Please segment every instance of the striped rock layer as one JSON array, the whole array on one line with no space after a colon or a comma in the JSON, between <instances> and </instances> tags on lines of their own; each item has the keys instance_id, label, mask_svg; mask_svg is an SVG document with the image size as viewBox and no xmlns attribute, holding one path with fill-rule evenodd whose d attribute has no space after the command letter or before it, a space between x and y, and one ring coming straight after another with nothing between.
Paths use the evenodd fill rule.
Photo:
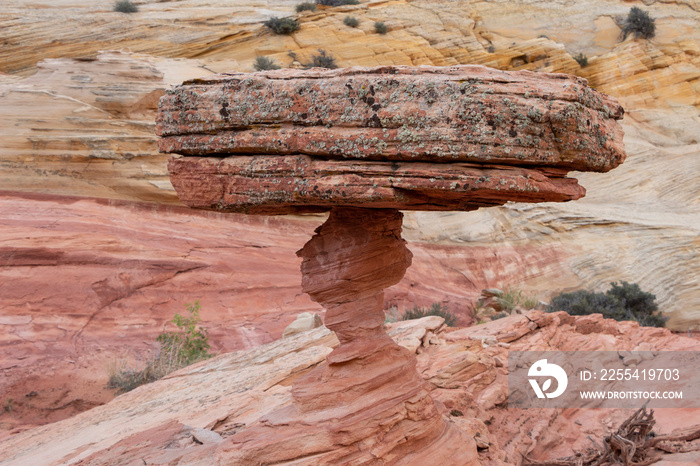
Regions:
<instances>
[{"instance_id":1,"label":"striped rock layer","mask_svg":"<svg viewBox=\"0 0 700 466\"><path fill-rule=\"evenodd\" d=\"M185 156L170 160L171 180L181 200L192 207L250 213L274 214L328 210L334 206L389 208L409 210L468 210L515 201L537 202L574 200L586 194L576 181L565 177L569 170L606 172L625 160L621 128L622 108L615 100L588 87L583 79L565 75L524 72L504 72L481 66L393 67L267 71L253 74L231 73L190 81L169 91L160 101L156 130L161 151Z\"/></svg>"},{"instance_id":2,"label":"striped rock layer","mask_svg":"<svg viewBox=\"0 0 700 466\"><path fill-rule=\"evenodd\" d=\"M380 68L222 75L186 83L161 98L157 124L161 151L181 154L169 162L172 183L183 201L192 207L249 213L270 214L330 210L330 216L301 251L302 290L326 309L325 324L337 334L340 345L325 357L327 361L294 381L291 402L257 420L246 432L231 437L218 451L219 459L230 464L476 464L478 454L473 436L445 419L443 407L435 403L417 370L415 357L394 343L383 328L384 289L400 281L413 258L401 237L402 209L429 210L467 210L514 201L566 201L584 196L583 188L565 176L570 169L608 171L624 159L618 122L623 113L619 104L587 88L584 81L560 75L510 74L481 67L448 68Z\"/></svg>"}]
</instances>

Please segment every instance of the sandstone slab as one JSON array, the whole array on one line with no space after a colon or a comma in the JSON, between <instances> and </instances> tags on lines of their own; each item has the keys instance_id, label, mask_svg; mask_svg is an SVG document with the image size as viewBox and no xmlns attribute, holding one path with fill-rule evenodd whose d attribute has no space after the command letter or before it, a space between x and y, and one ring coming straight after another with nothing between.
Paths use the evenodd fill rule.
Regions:
<instances>
[{"instance_id":1,"label":"sandstone slab","mask_svg":"<svg viewBox=\"0 0 700 466\"><path fill-rule=\"evenodd\" d=\"M324 158L392 161L471 162L562 167L568 169L606 171L624 161L621 127L614 121L622 118L623 109L615 100L588 87L586 81L571 76L528 72L505 72L486 67L468 65L448 67L407 67L347 68L336 70L282 70L251 74L231 73L189 81L169 91L160 102L156 131L162 138L159 142L160 151L185 155L248 154L305 154Z\"/></svg>"},{"instance_id":2,"label":"sandstone slab","mask_svg":"<svg viewBox=\"0 0 700 466\"><path fill-rule=\"evenodd\" d=\"M175 462L184 465L225 463L231 456L233 438L246 432L270 412L291 403L292 381L305 372L318 366L339 343L329 330L320 328L242 352L226 354L179 371L166 378L123 395L107 404L54 424L35 428L3 439L0 445L0 456L6 465L46 464L125 465L141 458L158 463ZM507 361L507 352L542 349L572 351L586 348L610 351L633 350L641 340L654 350L700 351L699 340L671 334L668 330L639 327L636 323L622 323L598 318L599 324L615 330L612 335L578 333L579 317L534 312L527 315L509 317L478 326L479 333L501 340L509 327L520 327L522 321L537 322L536 326L512 341L509 349L496 345L485 349L460 332L439 332L444 344L426 346L419 358L418 371L427 382L430 395L446 406L445 420L479 441L478 462L484 465L516 464L522 454L538 460L554 459L592 445L589 437L596 439L608 434L632 413L624 409L554 409L530 413L525 410L515 413L499 400L499 394L507 389L506 368L498 365L496 360ZM698 424L699 410L655 410L656 431L661 434ZM218 433L224 442L200 445L192 440L194 429L204 429ZM418 325L415 321L390 324L389 332L399 336ZM300 454L296 464L318 464L317 457ZM696 461L696 451L685 454L687 461ZM466 358L479 362L471 365L457 362ZM429 322L423 331L435 329L435 324ZM680 456L663 457L670 461ZM231 461L226 464L249 464Z\"/></svg>"},{"instance_id":3,"label":"sandstone slab","mask_svg":"<svg viewBox=\"0 0 700 466\"><path fill-rule=\"evenodd\" d=\"M480 66L457 66L448 68L424 67L351 68L331 71L286 70L246 74L229 74L189 81L168 92L160 101L156 130L161 137L159 150L186 156L170 160L171 180L181 200L192 207L237 212L268 214L325 210L340 205L411 210L471 210L512 201L530 202L561 201L581 198L585 191L565 175L570 170L609 171L624 160L621 126L616 122L624 113L616 101L589 88L584 80L562 75L533 74L529 72L507 73Z\"/></svg>"},{"instance_id":4,"label":"sandstone slab","mask_svg":"<svg viewBox=\"0 0 700 466\"><path fill-rule=\"evenodd\" d=\"M182 201L193 208L253 214L273 214L320 212L339 206L445 211L457 210L468 211L484 207L501 205L508 201L535 202L552 202L574 200L584 196L585 190L573 179L565 177L565 171L553 169L547 171L517 167L481 166L464 163L436 164L417 162L326 161L305 155L284 156L244 156L223 158L201 157L172 158L168 164L171 175L171 181Z\"/></svg>"}]
</instances>

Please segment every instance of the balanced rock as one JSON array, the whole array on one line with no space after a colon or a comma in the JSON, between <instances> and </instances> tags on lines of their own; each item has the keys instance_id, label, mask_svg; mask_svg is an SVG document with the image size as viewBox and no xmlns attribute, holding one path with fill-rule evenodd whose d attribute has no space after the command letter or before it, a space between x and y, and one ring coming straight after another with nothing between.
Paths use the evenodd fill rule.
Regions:
<instances>
[{"instance_id":1,"label":"balanced rock","mask_svg":"<svg viewBox=\"0 0 700 466\"><path fill-rule=\"evenodd\" d=\"M584 189L566 175L569 170L609 171L625 159L619 120L624 112L616 101L587 87L585 80L562 75L542 75L528 72L506 73L479 66L460 66L448 68L416 67L353 68L333 71L300 70L222 75L191 81L172 90L160 100L157 124L161 151L180 154L170 160L171 181L182 201L191 207L232 212L272 214L330 210L330 216L300 251L303 291L326 308L325 325L336 333L340 344L326 357L326 362L294 381L291 403L271 412L218 446L217 457L228 464L276 464L295 462L306 464L476 464L477 450L475 438L444 417L444 408L435 402L416 368L416 356L395 343L383 328L384 289L400 282L413 257L401 237L402 215L398 209L429 210L469 210L516 201L566 201L583 197ZM500 391L490 398L503 401Z\"/></svg>"},{"instance_id":2,"label":"balanced rock","mask_svg":"<svg viewBox=\"0 0 700 466\"><path fill-rule=\"evenodd\" d=\"M619 120L624 110L615 100L589 88L584 79L565 75L500 71L481 66L403 67L351 68L336 70L281 70L250 74L234 73L189 81L169 91L160 101L156 131L160 135L159 150L189 156L170 160L171 180L181 200L191 207L237 212L271 214L330 210L334 205L415 210L471 210L512 201L535 202L575 200L585 195L584 189L566 175L568 171L609 171L625 159Z\"/></svg>"}]
</instances>

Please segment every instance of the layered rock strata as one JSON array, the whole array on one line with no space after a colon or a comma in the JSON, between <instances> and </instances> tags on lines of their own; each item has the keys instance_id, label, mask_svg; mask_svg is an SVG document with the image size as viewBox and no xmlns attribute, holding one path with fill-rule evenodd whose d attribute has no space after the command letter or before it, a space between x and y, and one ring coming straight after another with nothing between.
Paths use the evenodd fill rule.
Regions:
<instances>
[{"instance_id":1,"label":"layered rock strata","mask_svg":"<svg viewBox=\"0 0 700 466\"><path fill-rule=\"evenodd\" d=\"M570 170L608 171L623 161L622 130L616 120L622 119L623 109L616 101L587 87L585 80L565 75L503 72L481 66L457 66L448 68L426 67L351 68L331 71L284 70L251 74L233 73L190 81L169 91L160 102L156 129L161 151L193 156L170 160L171 180L181 200L192 207L238 212L273 214L326 210L339 205L410 210L474 210L483 206L501 205L509 200L528 202L561 201L582 198L585 190L564 175Z\"/></svg>"},{"instance_id":2,"label":"layered rock strata","mask_svg":"<svg viewBox=\"0 0 700 466\"><path fill-rule=\"evenodd\" d=\"M443 68L392 67L330 71L283 71L250 75L232 74L192 81L172 90L160 100L157 124L161 151L185 155L170 161L171 180L181 200L192 207L233 212L278 214L330 210L330 216L302 250L302 289L327 309L326 326L335 331L341 345L328 355L326 363L293 383L293 402L268 414L217 451L217 457L225 462L275 464L312 458L316 464L409 464L450 461L456 464L475 464L477 455L474 439L445 420L416 371L416 358L395 344L383 330L384 288L400 282L412 258L400 236L402 215L397 209L430 210L470 210L512 201L561 201L581 198L585 191L572 179L564 178L568 170L609 171L625 159L619 120L624 112L617 102L586 87L584 80L560 75L510 74L479 66Z\"/></svg>"},{"instance_id":3,"label":"layered rock strata","mask_svg":"<svg viewBox=\"0 0 700 466\"><path fill-rule=\"evenodd\" d=\"M389 209L336 208L310 241L298 253L302 258L302 289L327 309L325 323L337 335L340 345L326 357L326 362L295 382L292 391L293 403L264 416L254 426L233 437L217 452L220 458L240 464L275 464L303 457L312 459L315 464L370 464L379 460L384 464L409 464L417 459L440 458L462 464L473 464L476 460L475 440L452 424L446 423L430 395L429 389L416 370L416 358L390 338L383 327L384 288L398 283L411 263L411 255L400 236L402 213ZM299 448L300 438L305 437L304 448Z\"/></svg>"},{"instance_id":4,"label":"layered rock strata","mask_svg":"<svg viewBox=\"0 0 700 466\"><path fill-rule=\"evenodd\" d=\"M165 378L118 397L109 403L60 422L8 436L0 440L0 457L11 466L55 464L105 465L154 464L200 465L228 464L229 441L257 425L256 421L278 407L290 402L293 381L306 371L315 368L339 343L333 334L323 327L248 350L224 354L183 369ZM450 420L477 440L479 465L488 466L519 465L523 455L542 461L570 455L572 451L581 451L614 432L633 410L621 409L575 409L523 410L516 413L504 403L508 392L507 364L509 351L565 351L699 351L700 343L697 339L672 334L666 329L641 327L635 322L617 322L598 315L580 316L532 311L524 315L516 315L455 331L445 331L441 318L433 316L414 321L404 321L388 325L387 331L397 343L418 356L418 371L426 382L432 398L441 401L451 413ZM657 409L655 413L657 434L661 434L698 424L700 409ZM700 451L664 456L665 464L698 464ZM302 441L293 447L298 455L294 464L323 464L301 451L308 442ZM221 436L224 440L205 441L199 433L205 429ZM416 464L460 464L452 461L440 463L436 460Z\"/></svg>"}]
</instances>

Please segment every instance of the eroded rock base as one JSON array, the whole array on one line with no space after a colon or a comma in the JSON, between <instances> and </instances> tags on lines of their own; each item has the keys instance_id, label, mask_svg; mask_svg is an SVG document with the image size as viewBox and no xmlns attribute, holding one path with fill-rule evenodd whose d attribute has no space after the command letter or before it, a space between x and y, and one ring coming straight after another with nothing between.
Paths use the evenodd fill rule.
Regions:
<instances>
[{"instance_id":1,"label":"eroded rock base","mask_svg":"<svg viewBox=\"0 0 700 466\"><path fill-rule=\"evenodd\" d=\"M337 208L298 254L302 257L302 289L327 309L325 324L337 334L340 344L327 358L326 362L296 381L292 390L294 403L267 415L254 426L233 437L216 452L222 462L268 464L295 460L305 464L364 464L368 463L395 464L439 464L448 459L453 464L477 464L477 453L474 439L443 419L440 407L435 404L424 381L417 372L415 356L395 343L384 331L383 289L400 282L413 257L400 236L402 215L399 211L390 209Z\"/></svg>"}]
</instances>

